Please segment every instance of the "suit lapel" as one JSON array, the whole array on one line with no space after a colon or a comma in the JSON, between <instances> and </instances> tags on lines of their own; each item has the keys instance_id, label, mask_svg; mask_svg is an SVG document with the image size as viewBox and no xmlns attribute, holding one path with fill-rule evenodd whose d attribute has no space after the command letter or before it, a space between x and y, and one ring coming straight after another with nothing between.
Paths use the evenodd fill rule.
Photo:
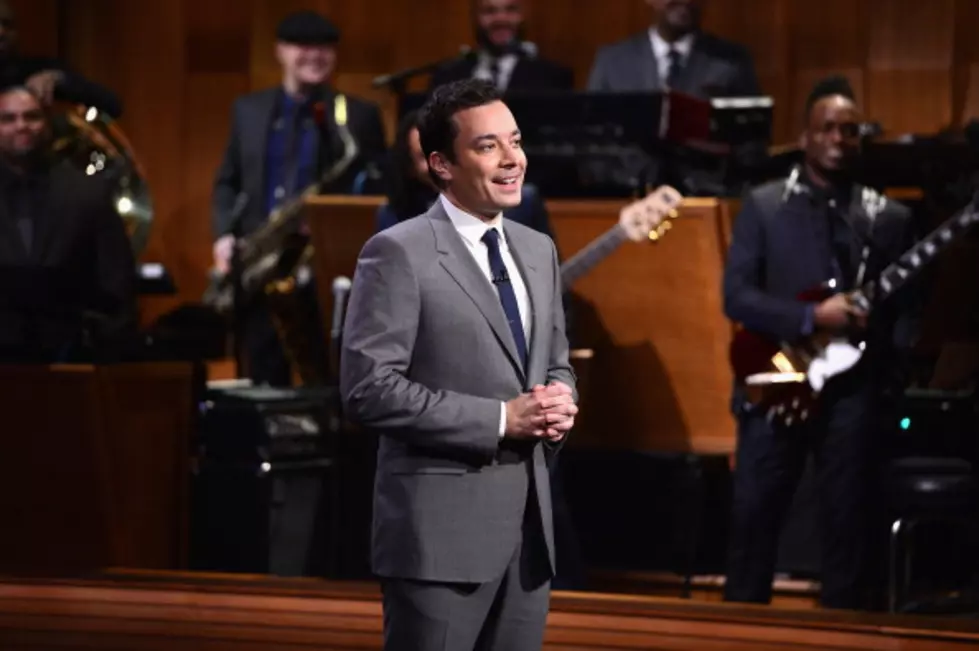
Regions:
<instances>
[{"instance_id":1,"label":"suit lapel","mask_svg":"<svg viewBox=\"0 0 979 651\"><path fill-rule=\"evenodd\" d=\"M518 57L507 84L507 88L530 88L534 87L535 82L531 63L523 57Z\"/></svg>"},{"instance_id":2,"label":"suit lapel","mask_svg":"<svg viewBox=\"0 0 979 651\"><path fill-rule=\"evenodd\" d=\"M473 258L465 243L457 232L438 199L427 214L434 231L436 242L436 248L440 254L440 264L469 297L487 321L507 354L511 362L521 375L525 376L522 362L519 357L498 295Z\"/></svg>"},{"instance_id":3,"label":"suit lapel","mask_svg":"<svg viewBox=\"0 0 979 651\"><path fill-rule=\"evenodd\" d=\"M249 152L245 159L254 161L255 176L251 177L255 180L256 187L245 190L250 196L264 198L256 204L262 206L260 212L264 213L267 157L267 147L270 133L273 127L273 122L279 90L275 89L257 96L251 110L249 123L242 132L243 148Z\"/></svg>"},{"instance_id":4,"label":"suit lapel","mask_svg":"<svg viewBox=\"0 0 979 651\"><path fill-rule=\"evenodd\" d=\"M641 79L641 88L648 91L660 90L662 86L657 63L648 32L645 32L641 35L637 36L634 42L636 53L637 66Z\"/></svg>"},{"instance_id":5,"label":"suit lapel","mask_svg":"<svg viewBox=\"0 0 979 651\"><path fill-rule=\"evenodd\" d=\"M337 131L336 119L334 106L336 94L331 88L325 88L319 100L323 103L323 121L314 130L314 139L312 160L316 162L312 177L316 180L328 169L331 162L329 155L333 148L332 137ZM348 104L347 124L352 130L350 110Z\"/></svg>"},{"instance_id":6,"label":"suit lapel","mask_svg":"<svg viewBox=\"0 0 979 651\"><path fill-rule=\"evenodd\" d=\"M525 284L528 293L530 308L527 317L530 322L530 338L528 342L528 363L526 371L526 377L535 377L541 350L540 342L545 340L546 332L539 326L547 324L543 316L548 313L546 294L546 279L541 277L541 269L537 260L525 242L519 238L511 237L510 231L504 226L508 246Z\"/></svg>"},{"instance_id":7,"label":"suit lapel","mask_svg":"<svg viewBox=\"0 0 979 651\"><path fill-rule=\"evenodd\" d=\"M37 201L34 219L34 227L32 249L30 253L30 259L37 264L43 261L53 236L58 233L58 217L65 208L59 205L59 198L70 194L63 191L58 184L59 174L55 165L39 182L43 185L38 190L36 196Z\"/></svg>"},{"instance_id":8,"label":"suit lapel","mask_svg":"<svg viewBox=\"0 0 979 651\"><path fill-rule=\"evenodd\" d=\"M677 90L689 94L698 95L702 89L698 83L707 78L707 72L710 65L710 58L704 50L700 37L695 39L687 61L680 73Z\"/></svg>"}]
</instances>

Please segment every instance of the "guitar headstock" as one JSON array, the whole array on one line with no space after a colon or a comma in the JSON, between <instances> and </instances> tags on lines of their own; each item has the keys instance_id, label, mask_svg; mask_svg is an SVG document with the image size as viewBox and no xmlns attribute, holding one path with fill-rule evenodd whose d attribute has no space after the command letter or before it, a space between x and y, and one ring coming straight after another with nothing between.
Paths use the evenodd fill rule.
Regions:
<instances>
[{"instance_id":1,"label":"guitar headstock","mask_svg":"<svg viewBox=\"0 0 979 651\"><path fill-rule=\"evenodd\" d=\"M645 197L626 206L620 212L619 223L626 233L630 240L638 242L648 239L654 241L660 240L671 227L671 220L678 216L678 207L683 197L674 187L664 185L659 187Z\"/></svg>"}]
</instances>

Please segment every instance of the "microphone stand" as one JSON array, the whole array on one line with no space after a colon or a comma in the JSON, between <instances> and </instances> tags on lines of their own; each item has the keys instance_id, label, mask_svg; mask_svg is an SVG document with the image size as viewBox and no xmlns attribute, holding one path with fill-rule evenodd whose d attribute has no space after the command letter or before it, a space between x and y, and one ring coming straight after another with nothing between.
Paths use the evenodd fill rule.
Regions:
<instances>
[{"instance_id":1,"label":"microphone stand","mask_svg":"<svg viewBox=\"0 0 979 651\"><path fill-rule=\"evenodd\" d=\"M241 288L242 270L240 264L239 245L244 218L249 201L249 197L243 193L239 193L232 214L230 234L234 237L234 244L229 262L229 272L232 290L232 351L236 367L236 374L240 379L245 363L245 355L243 343L243 333L245 329L243 321L244 312Z\"/></svg>"},{"instance_id":2,"label":"microphone stand","mask_svg":"<svg viewBox=\"0 0 979 651\"><path fill-rule=\"evenodd\" d=\"M398 100L399 110L406 92L407 82L415 77L431 73L442 67L452 64L471 56L473 50L467 46L462 46L458 55L411 67L379 76L373 79L372 88L387 88L395 94Z\"/></svg>"}]
</instances>

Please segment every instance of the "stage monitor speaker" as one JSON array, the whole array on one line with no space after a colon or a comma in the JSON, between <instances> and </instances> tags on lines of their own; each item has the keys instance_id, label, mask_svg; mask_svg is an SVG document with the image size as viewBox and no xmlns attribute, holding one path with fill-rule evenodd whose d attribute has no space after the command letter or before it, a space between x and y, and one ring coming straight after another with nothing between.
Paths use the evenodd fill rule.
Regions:
<instances>
[{"instance_id":1,"label":"stage monitor speaker","mask_svg":"<svg viewBox=\"0 0 979 651\"><path fill-rule=\"evenodd\" d=\"M299 576L330 576L336 573L341 529L338 509L339 477L336 434L333 430L336 389L277 389L262 387L210 390L201 405L201 422L192 484L191 565L196 570Z\"/></svg>"},{"instance_id":2,"label":"stage monitor speaker","mask_svg":"<svg viewBox=\"0 0 979 651\"><path fill-rule=\"evenodd\" d=\"M300 461L278 462L201 462L193 482L192 534L191 557L193 570L266 574L281 576L331 576L334 570L335 548L331 527L331 484L336 471L330 458L316 458Z\"/></svg>"}]
</instances>

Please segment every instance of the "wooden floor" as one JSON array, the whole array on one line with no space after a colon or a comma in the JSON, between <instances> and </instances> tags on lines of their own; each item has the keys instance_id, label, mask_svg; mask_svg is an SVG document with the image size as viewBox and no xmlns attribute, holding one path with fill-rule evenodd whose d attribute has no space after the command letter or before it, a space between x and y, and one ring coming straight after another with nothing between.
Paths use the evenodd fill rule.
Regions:
<instances>
[{"instance_id":1,"label":"wooden floor","mask_svg":"<svg viewBox=\"0 0 979 651\"><path fill-rule=\"evenodd\" d=\"M0 581L0 650L13 651L109 649L123 651L258 651L310 649L381 649L381 611L377 586L368 583L332 584L314 580L292 580L245 577L128 573L85 581ZM790 650L938 650L975 648L979 643L979 623L973 620L896 617L820 611L737 606L668 598L555 592L549 619L545 649L577 650L620 649L725 649L761 651Z\"/></svg>"}]
</instances>

